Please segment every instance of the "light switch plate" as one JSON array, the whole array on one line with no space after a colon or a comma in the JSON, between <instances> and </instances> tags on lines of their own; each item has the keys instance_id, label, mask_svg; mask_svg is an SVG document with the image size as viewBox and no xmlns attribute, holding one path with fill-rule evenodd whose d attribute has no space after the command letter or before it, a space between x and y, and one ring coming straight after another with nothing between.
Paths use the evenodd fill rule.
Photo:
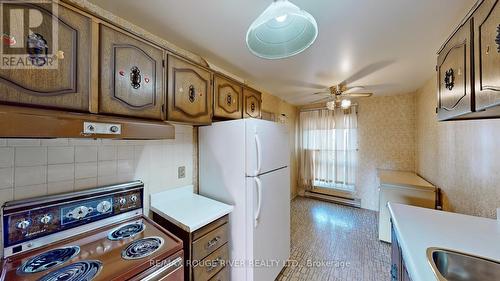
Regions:
<instances>
[{"instance_id":1,"label":"light switch plate","mask_svg":"<svg viewBox=\"0 0 500 281\"><path fill-rule=\"evenodd\" d=\"M178 168L178 177L179 179L184 178L185 178L185 166L181 166L179 167Z\"/></svg>"}]
</instances>

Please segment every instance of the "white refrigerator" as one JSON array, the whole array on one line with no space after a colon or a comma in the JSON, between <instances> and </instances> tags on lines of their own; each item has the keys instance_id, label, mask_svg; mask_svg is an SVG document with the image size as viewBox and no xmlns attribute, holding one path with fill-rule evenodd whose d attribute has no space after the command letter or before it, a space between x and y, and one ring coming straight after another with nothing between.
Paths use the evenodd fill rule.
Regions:
<instances>
[{"instance_id":1,"label":"white refrigerator","mask_svg":"<svg viewBox=\"0 0 500 281\"><path fill-rule=\"evenodd\" d=\"M219 122L209 126L199 128L199 158L200 194L234 206L234 210L230 215L230 263L231 281L273 281L282 269L290 255L290 206L289 135L285 125L258 119L242 119L240 120Z\"/></svg>"}]
</instances>

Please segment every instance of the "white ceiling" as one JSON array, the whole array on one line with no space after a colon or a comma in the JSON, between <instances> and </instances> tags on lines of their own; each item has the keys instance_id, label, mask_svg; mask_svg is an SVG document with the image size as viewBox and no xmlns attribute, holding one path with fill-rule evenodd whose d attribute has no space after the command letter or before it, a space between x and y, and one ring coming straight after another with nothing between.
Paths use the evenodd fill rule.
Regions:
<instances>
[{"instance_id":1,"label":"white ceiling","mask_svg":"<svg viewBox=\"0 0 500 281\"><path fill-rule=\"evenodd\" d=\"M248 26L271 2L271 0L140 0L90 0L98 5L179 46L202 56L210 62L246 80L260 89L276 95L294 104L304 104L315 99L310 94L321 88L347 80L353 85L362 85L377 95L401 94L414 91L433 75L438 50L476 0L291 0L295 4L311 13L317 20L319 32L316 42L306 51L296 56L281 60L265 60L254 56L246 48L245 37Z\"/></svg>"}]
</instances>

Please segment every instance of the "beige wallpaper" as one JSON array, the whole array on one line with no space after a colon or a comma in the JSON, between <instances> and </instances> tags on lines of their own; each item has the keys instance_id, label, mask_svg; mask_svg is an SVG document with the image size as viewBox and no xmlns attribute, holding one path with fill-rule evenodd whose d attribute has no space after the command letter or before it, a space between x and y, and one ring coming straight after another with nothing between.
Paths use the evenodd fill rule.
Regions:
<instances>
[{"instance_id":1,"label":"beige wallpaper","mask_svg":"<svg viewBox=\"0 0 500 281\"><path fill-rule=\"evenodd\" d=\"M426 179L441 188L443 195L444 210L467 214L494 218L496 210L500 205L500 119L439 122L437 122L435 112L436 102L436 77L432 77L422 88L417 91L416 116L417 141L416 154L416 171Z\"/></svg>"},{"instance_id":2,"label":"beige wallpaper","mask_svg":"<svg viewBox=\"0 0 500 281\"><path fill-rule=\"evenodd\" d=\"M356 195L361 199L362 207L367 209L378 210L378 196L377 169L385 169L409 171L414 171L415 155L414 156L415 147L415 97L412 93L402 95L375 97L359 99L358 124L359 157L358 176Z\"/></svg>"},{"instance_id":3,"label":"beige wallpaper","mask_svg":"<svg viewBox=\"0 0 500 281\"><path fill-rule=\"evenodd\" d=\"M287 124L289 128L290 136L290 159L291 193L291 198L294 198L298 193L298 154L296 142L296 136L298 116L298 108L282 100L277 97L263 92L262 97L262 109L265 111L274 113L278 119L280 114L286 114L287 118Z\"/></svg>"}]
</instances>

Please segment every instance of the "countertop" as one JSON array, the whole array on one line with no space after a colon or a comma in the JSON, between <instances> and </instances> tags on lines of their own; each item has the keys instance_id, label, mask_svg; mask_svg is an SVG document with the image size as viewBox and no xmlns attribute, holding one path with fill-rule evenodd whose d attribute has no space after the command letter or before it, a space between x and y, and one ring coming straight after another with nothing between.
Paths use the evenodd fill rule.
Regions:
<instances>
[{"instance_id":1,"label":"countertop","mask_svg":"<svg viewBox=\"0 0 500 281\"><path fill-rule=\"evenodd\" d=\"M161 216L188 232L193 232L202 227L232 212L234 207L209 198L193 193L193 186L191 185L151 194L150 200L151 210Z\"/></svg>"},{"instance_id":2,"label":"countertop","mask_svg":"<svg viewBox=\"0 0 500 281\"><path fill-rule=\"evenodd\" d=\"M425 254L428 247L438 247L462 252L495 260L500 260L500 221L496 220L453 213L417 207L394 203L389 203L389 208L396 233L408 271L412 281L424 281L437 280Z\"/></svg>"},{"instance_id":3,"label":"countertop","mask_svg":"<svg viewBox=\"0 0 500 281\"><path fill-rule=\"evenodd\" d=\"M435 190L435 186L425 180L413 172L400 171L386 170L378 170L378 176L381 184L402 186L411 187L421 188L431 190Z\"/></svg>"}]
</instances>

